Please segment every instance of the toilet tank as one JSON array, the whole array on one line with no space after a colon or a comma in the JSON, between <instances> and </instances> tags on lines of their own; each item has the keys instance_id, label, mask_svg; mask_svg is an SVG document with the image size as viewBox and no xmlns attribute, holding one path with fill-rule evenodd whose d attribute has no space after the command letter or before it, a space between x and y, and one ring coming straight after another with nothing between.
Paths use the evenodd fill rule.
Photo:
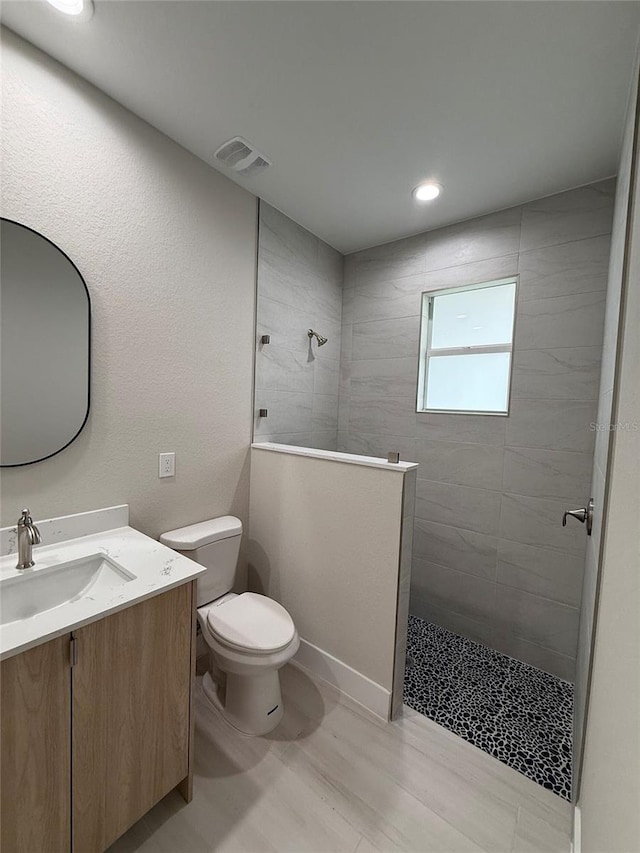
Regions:
<instances>
[{"instance_id":1,"label":"toilet tank","mask_svg":"<svg viewBox=\"0 0 640 853\"><path fill-rule=\"evenodd\" d=\"M209 603L231 591L234 586L242 532L242 522L233 516L225 516L170 531L160 536L160 542L206 567L207 571L197 578L197 603L199 607Z\"/></svg>"}]
</instances>

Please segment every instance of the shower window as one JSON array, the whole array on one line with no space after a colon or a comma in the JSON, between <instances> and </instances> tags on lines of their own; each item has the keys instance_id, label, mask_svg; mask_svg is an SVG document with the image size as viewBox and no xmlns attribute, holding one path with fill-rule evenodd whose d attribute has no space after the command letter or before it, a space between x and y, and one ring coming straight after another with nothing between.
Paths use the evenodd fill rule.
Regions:
<instances>
[{"instance_id":1,"label":"shower window","mask_svg":"<svg viewBox=\"0 0 640 853\"><path fill-rule=\"evenodd\" d=\"M517 278L510 278L478 284L423 293L417 411L508 415Z\"/></svg>"}]
</instances>

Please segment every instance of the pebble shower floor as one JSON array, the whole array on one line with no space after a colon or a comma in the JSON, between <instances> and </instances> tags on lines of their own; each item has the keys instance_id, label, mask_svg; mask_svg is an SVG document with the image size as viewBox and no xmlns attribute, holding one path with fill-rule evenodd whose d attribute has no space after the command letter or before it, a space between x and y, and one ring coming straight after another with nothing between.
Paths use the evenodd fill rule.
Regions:
<instances>
[{"instance_id":1,"label":"pebble shower floor","mask_svg":"<svg viewBox=\"0 0 640 853\"><path fill-rule=\"evenodd\" d=\"M409 616L407 662L404 685L404 703L565 799L571 800L571 782L573 685L558 678L414 616Z\"/></svg>"}]
</instances>

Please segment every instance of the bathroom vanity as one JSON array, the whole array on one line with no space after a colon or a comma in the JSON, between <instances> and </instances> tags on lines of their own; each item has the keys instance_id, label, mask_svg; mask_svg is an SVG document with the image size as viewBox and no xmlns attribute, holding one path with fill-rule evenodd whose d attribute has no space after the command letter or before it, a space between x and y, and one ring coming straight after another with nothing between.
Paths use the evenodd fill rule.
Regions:
<instances>
[{"instance_id":1,"label":"bathroom vanity","mask_svg":"<svg viewBox=\"0 0 640 853\"><path fill-rule=\"evenodd\" d=\"M4 609L0 634L2 698L1 713L1 848L14 853L38 851L101 853L174 787L189 801L192 787L193 714L191 706L195 659L196 577L202 568L126 525L59 542L66 526L72 533L79 516L39 524L44 543L58 537L58 542L34 551L36 566L16 579L14 553L1 557L0 592ZM29 613L40 606L36 585L57 574L60 586L75 595L51 608ZM123 521L126 508L114 508L103 522ZM21 594L12 588L20 583L25 588L22 618L15 618ZM89 527L101 524L94 513L85 513ZM73 589L69 575L80 576L81 590ZM3 531L8 542L2 554L11 548L11 531Z\"/></svg>"}]
</instances>

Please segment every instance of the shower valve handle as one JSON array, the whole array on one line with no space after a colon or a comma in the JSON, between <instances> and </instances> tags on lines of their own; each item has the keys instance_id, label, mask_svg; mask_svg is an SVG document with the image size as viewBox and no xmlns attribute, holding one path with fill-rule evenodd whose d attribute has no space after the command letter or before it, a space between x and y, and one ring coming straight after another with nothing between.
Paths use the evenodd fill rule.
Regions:
<instances>
[{"instance_id":1,"label":"shower valve handle","mask_svg":"<svg viewBox=\"0 0 640 853\"><path fill-rule=\"evenodd\" d=\"M587 530L587 534L591 536L592 526L594 502L591 498L586 507L582 507L577 509L565 511L563 514L562 522L562 526L565 527L567 523L567 517L569 516L584 524L586 521Z\"/></svg>"},{"instance_id":2,"label":"shower valve handle","mask_svg":"<svg viewBox=\"0 0 640 853\"><path fill-rule=\"evenodd\" d=\"M586 506L578 509L566 511L563 513L562 526L566 526L567 522L567 517L570 516L582 523L585 523L587 516L587 511Z\"/></svg>"}]
</instances>

